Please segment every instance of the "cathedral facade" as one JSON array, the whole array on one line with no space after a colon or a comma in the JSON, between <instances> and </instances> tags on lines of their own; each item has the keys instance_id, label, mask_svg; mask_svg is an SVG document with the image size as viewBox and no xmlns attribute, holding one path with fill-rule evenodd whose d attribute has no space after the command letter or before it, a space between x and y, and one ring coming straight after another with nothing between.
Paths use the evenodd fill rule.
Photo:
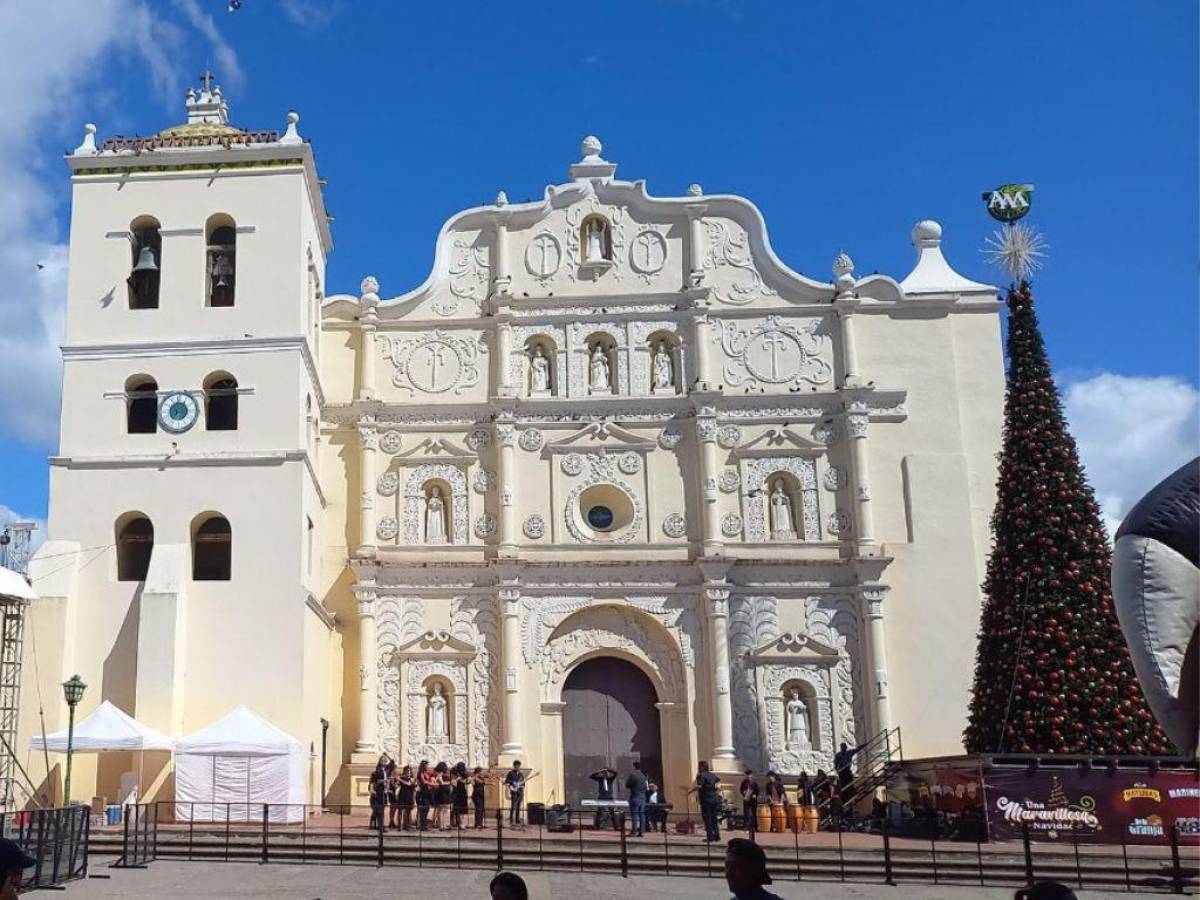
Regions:
<instances>
[{"instance_id":1,"label":"cathedral facade","mask_svg":"<svg viewBox=\"0 0 1200 900\"><path fill-rule=\"evenodd\" d=\"M323 283L331 238L312 151L291 115L284 134L233 129L219 93L207 87L189 98L189 123L147 139L86 140L68 159L75 187L61 448L52 465L49 540L34 563L38 646L57 645L46 686L77 670L92 685L81 711L105 698L169 735L193 732L242 702L313 748L310 797L326 772L329 799L363 802L363 776L378 754L500 767L518 759L538 772L529 799L577 800L594 768L638 759L675 797L703 758L720 771L830 769L835 750L899 728L908 757L959 752L975 643L1002 413L1003 379L996 290L955 274L941 253L941 226L924 220L912 232L918 262L905 279L860 275L843 252L825 282L793 272L772 251L761 214L748 200L691 186L683 197L653 197L644 182L620 180L595 137L585 139L567 180L531 203L496 202L452 215L437 236L432 273L423 285L395 295L368 275L354 294L328 294Z\"/></svg>"}]
</instances>

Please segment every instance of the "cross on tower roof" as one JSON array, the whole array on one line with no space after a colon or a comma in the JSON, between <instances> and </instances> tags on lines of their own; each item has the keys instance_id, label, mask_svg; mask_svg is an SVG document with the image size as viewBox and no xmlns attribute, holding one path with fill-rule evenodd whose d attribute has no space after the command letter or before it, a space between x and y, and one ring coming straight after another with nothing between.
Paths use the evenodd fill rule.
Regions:
<instances>
[{"instance_id":1,"label":"cross on tower roof","mask_svg":"<svg viewBox=\"0 0 1200 900\"><path fill-rule=\"evenodd\" d=\"M211 69L206 67L206 68L200 77L206 92L211 92L211 87L213 79L215 76Z\"/></svg>"}]
</instances>

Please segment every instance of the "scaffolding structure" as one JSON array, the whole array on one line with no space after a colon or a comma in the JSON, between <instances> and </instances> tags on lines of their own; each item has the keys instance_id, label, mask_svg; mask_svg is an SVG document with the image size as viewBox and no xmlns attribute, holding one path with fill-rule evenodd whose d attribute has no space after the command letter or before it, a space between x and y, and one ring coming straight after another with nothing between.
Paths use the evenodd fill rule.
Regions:
<instances>
[{"instance_id":1,"label":"scaffolding structure","mask_svg":"<svg viewBox=\"0 0 1200 900\"><path fill-rule=\"evenodd\" d=\"M23 639L26 602L19 598L0 598L0 810L8 811L16 807L16 746L19 721L22 677ZM7 524L0 535L0 565L27 577L35 522L15 521Z\"/></svg>"}]
</instances>

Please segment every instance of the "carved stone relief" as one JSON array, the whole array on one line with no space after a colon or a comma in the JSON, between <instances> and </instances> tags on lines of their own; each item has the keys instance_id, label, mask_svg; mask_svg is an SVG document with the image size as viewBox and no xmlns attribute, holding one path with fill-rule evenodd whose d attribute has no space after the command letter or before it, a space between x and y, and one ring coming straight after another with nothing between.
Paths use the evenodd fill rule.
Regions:
<instances>
[{"instance_id":1,"label":"carved stone relief","mask_svg":"<svg viewBox=\"0 0 1200 900\"><path fill-rule=\"evenodd\" d=\"M489 278L488 246L478 238L474 244L460 238L453 242L449 269L451 298L442 298L433 303L434 311L443 316L451 316L457 312L461 301L466 301L473 305L473 312L479 312L488 290Z\"/></svg>"},{"instance_id":2,"label":"carved stone relief","mask_svg":"<svg viewBox=\"0 0 1200 900\"><path fill-rule=\"evenodd\" d=\"M828 354L829 340L817 334L821 320L810 320L799 326L772 314L762 322L746 325L736 321L726 321L721 331L721 343L727 358L724 372L726 382L733 386L786 385L795 389L805 383L816 385L828 383L832 377L832 366L822 357Z\"/></svg>"},{"instance_id":3,"label":"carved stone relief","mask_svg":"<svg viewBox=\"0 0 1200 900\"><path fill-rule=\"evenodd\" d=\"M500 736L498 673L500 664L499 619L495 599L488 596L473 595L454 599L451 606L451 635L475 646L476 654L469 665L469 686L471 701L470 741L468 759L469 764L487 767L493 763L500 746Z\"/></svg>"},{"instance_id":4,"label":"carved stone relief","mask_svg":"<svg viewBox=\"0 0 1200 900\"><path fill-rule=\"evenodd\" d=\"M805 541L820 541L821 536L816 484L815 461L809 457L787 456L747 459L743 461L743 492L746 523L746 540L750 542L767 541L766 504L767 480L773 473L783 472L791 474L800 485L799 493L801 522L797 523L797 532Z\"/></svg>"},{"instance_id":5,"label":"carved stone relief","mask_svg":"<svg viewBox=\"0 0 1200 900\"><path fill-rule=\"evenodd\" d=\"M394 651L419 637L424 630L424 606L419 598L382 595L376 601L377 644L376 659L378 692L377 697L377 723L382 749L395 759L400 758L400 717L401 705L399 668L394 659Z\"/></svg>"},{"instance_id":6,"label":"carved stone relief","mask_svg":"<svg viewBox=\"0 0 1200 900\"><path fill-rule=\"evenodd\" d=\"M778 292L766 286L754 265L746 231L740 226L731 221L710 219L703 222L707 236L704 269L710 273L708 283L712 285L712 292L717 301L736 305L745 305L763 297L775 296Z\"/></svg>"},{"instance_id":7,"label":"carved stone relief","mask_svg":"<svg viewBox=\"0 0 1200 900\"><path fill-rule=\"evenodd\" d=\"M638 491L618 475L618 466L612 455L604 453L581 454L585 467L581 477L568 492L564 502L562 516L568 530L580 542L592 542L597 539L581 527L576 513L580 496L586 489L596 484L607 483L626 493L633 508L632 520L611 539L616 543L628 543L644 535L645 523L645 506Z\"/></svg>"},{"instance_id":8,"label":"carved stone relief","mask_svg":"<svg viewBox=\"0 0 1200 900\"><path fill-rule=\"evenodd\" d=\"M424 498L423 486L431 479L441 479L451 487L451 517L450 544L459 545L468 543L468 499L466 478L462 469L455 465L444 463L428 463L406 469L403 516L404 540L409 546L421 543L421 527L422 505Z\"/></svg>"},{"instance_id":9,"label":"carved stone relief","mask_svg":"<svg viewBox=\"0 0 1200 900\"><path fill-rule=\"evenodd\" d=\"M663 531L668 537L677 539L685 536L687 532L687 525L686 520L682 514L676 512L670 514L664 518L662 526Z\"/></svg>"},{"instance_id":10,"label":"carved stone relief","mask_svg":"<svg viewBox=\"0 0 1200 900\"><path fill-rule=\"evenodd\" d=\"M390 357L395 367L392 381L397 387L411 392L437 394L449 391L459 394L480 383L479 356L487 352L487 347L482 338L463 338L437 328L431 332L411 338L396 337L381 339L390 350Z\"/></svg>"},{"instance_id":11,"label":"carved stone relief","mask_svg":"<svg viewBox=\"0 0 1200 900\"><path fill-rule=\"evenodd\" d=\"M523 526L523 532L528 539L537 540L543 537L545 533L545 520L540 514L532 514L525 519Z\"/></svg>"}]
</instances>

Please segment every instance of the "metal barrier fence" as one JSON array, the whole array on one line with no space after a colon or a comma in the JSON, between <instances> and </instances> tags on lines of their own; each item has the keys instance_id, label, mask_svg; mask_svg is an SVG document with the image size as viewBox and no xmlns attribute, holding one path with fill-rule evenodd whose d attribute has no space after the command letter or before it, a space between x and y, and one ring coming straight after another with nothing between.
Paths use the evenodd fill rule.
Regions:
<instances>
[{"instance_id":1,"label":"metal barrier fence","mask_svg":"<svg viewBox=\"0 0 1200 900\"><path fill-rule=\"evenodd\" d=\"M663 813L641 837L632 833L628 815L528 810L525 824L512 824L509 810L486 809L479 828L473 809L444 819L442 830L416 828L420 813L413 809L412 830L388 829L389 810L384 810L385 828L370 829L370 807L237 804L195 804L164 802L127 807L123 828L97 829L91 841L94 853L118 852L124 865L143 865L155 859L207 861L542 870L712 877L723 877L724 844L707 841L697 815ZM775 832L721 829L723 838L748 835L764 848L773 878L783 880L956 884L1014 887L1049 877L1085 889L1179 892L1194 884L1199 870L1195 846L1096 845L1066 838L1042 843L1027 833L1022 841L1000 843L920 837L910 828L900 834L884 821L877 832L838 830L805 835L789 828Z\"/></svg>"},{"instance_id":2,"label":"metal barrier fence","mask_svg":"<svg viewBox=\"0 0 1200 900\"><path fill-rule=\"evenodd\" d=\"M63 808L39 809L0 814L0 835L15 841L36 861L36 865L27 871L21 885L22 889L50 887L86 877L88 861L91 810L83 805Z\"/></svg>"}]
</instances>

